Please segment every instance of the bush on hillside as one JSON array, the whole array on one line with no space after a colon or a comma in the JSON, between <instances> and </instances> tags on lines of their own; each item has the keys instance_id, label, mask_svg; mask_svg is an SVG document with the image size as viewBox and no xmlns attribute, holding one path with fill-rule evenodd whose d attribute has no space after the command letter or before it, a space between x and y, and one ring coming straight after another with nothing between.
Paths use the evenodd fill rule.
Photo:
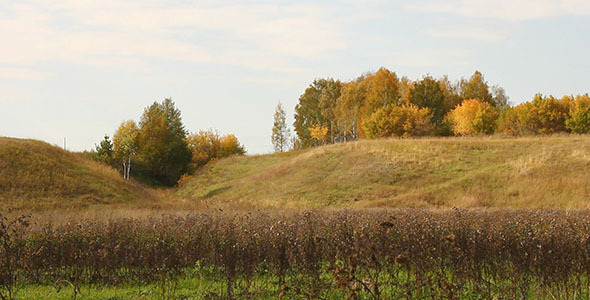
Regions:
<instances>
[{"instance_id":1,"label":"bush on hillside","mask_svg":"<svg viewBox=\"0 0 590 300\"><path fill-rule=\"evenodd\" d=\"M206 131L200 131L187 137L186 142L192 154L192 157L189 170L194 171L211 161L232 155L242 155L246 152L243 146L239 142L236 136L232 134L221 136L215 131L210 130Z\"/></svg>"},{"instance_id":2,"label":"bush on hillside","mask_svg":"<svg viewBox=\"0 0 590 300\"><path fill-rule=\"evenodd\" d=\"M429 108L419 108L413 105L396 106L391 104L379 109L366 120L362 124L367 138L391 137L393 136L402 137L431 135L434 131L434 128L431 122L432 114Z\"/></svg>"},{"instance_id":3,"label":"bush on hillside","mask_svg":"<svg viewBox=\"0 0 590 300\"><path fill-rule=\"evenodd\" d=\"M492 106L488 103L477 99L470 99L462 102L462 103L449 113L448 119L452 125L453 132L457 135L486 135L493 134L496 128L496 121L499 115L498 109Z\"/></svg>"}]
</instances>

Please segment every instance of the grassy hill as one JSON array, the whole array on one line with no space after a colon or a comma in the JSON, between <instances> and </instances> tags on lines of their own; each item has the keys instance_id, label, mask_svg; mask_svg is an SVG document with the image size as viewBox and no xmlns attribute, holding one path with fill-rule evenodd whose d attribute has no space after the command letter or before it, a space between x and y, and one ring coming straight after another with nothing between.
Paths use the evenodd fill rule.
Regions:
<instances>
[{"instance_id":1,"label":"grassy hill","mask_svg":"<svg viewBox=\"0 0 590 300\"><path fill-rule=\"evenodd\" d=\"M126 181L112 168L95 162L80 154L72 153L40 141L9 138L0 137L0 207L5 208L28 209L82 207L99 204L134 203L151 196L138 184Z\"/></svg>"},{"instance_id":2,"label":"grassy hill","mask_svg":"<svg viewBox=\"0 0 590 300\"><path fill-rule=\"evenodd\" d=\"M561 137L501 138L444 138L367 140L278 154L227 158L208 165L179 188L177 194L187 200L199 201L209 206L246 207L422 207L547 207L580 208L590 207L590 138L583 136Z\"/></svg>"}]
</instances>

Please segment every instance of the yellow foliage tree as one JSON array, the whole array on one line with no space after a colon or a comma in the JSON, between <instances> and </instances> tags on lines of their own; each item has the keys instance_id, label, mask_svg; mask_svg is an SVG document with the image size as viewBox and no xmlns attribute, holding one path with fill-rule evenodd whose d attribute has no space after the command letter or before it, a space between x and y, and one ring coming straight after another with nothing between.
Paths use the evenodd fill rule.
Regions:
<instances>
[{"instance_id":1,"label":"yellow foliage tree","mask_svg":"<svg viewBox=\"0 0 590 300\"><path fill-rule=\"evenodd\" d=\"M364 82L364 78L360 77L357 81L353 81L343 84L341 96L337 99L335 111L336 123L338 130L343 134L343 140L357 140L360 134L359 121L361 117L361 113L360 110L367 92L367 86Z\"/></svg>"},{"instance_id":2,"label":"yellow foliage tree","mask_svg":"<svg viewBox=\"0 0 590 300\"><path fill-rule=\"evenodd\" d=\"M135 122L131 120L123 122L117 130L114 135L113 140L114 152L116 157L122 161L123 173L124 178L128 180L130 177L131 163L131 159L137 152L137 137L139 130Z\"/></svg>"},{"instance_id":3,"label":"yellow foliage tree","mask_svg":"<svg viewBox=\"0 0 590 300\"><path fill-rule=\"evenodd\" d=\"M380 68L374 75L368 76L364 79L362 84L367 86L366 92L361 109L362 117L367 118L376 111L390 104L397 105L401 105L399 86L400 85L399 80L395 72L392 72L385 68Z\"/></svg>"},{"instance_id":4,"label":"yellow foliage tree","mask_svg":"<svg viewBox=\"0 0 590 300\"><path fill-rule=\"evenodd\" d=\"M192 153L192 157L190 165L190 169L193 171L205 165L210 161L225 157L232 155L241 155L245 154L245 150L243 146L239 144L239 142L236 136L232 134L222 136L221 137L217 131L210 130L202 131L192 134L187 137L187 144Z\"/></svg>"},{"instance_id":5,"label":"yellow foliage tree","mask_svg":"<svg viewBox=\"0 0 590 300\"><path fill-rule=\"evenodd\" d=\"M455 135L474 135L493 134L496 128L496 124L499 114L498 110L489 104L478 99L469 99L462 102L462 103L449 113L449 118Z\"/></svg>"}]
</instances>

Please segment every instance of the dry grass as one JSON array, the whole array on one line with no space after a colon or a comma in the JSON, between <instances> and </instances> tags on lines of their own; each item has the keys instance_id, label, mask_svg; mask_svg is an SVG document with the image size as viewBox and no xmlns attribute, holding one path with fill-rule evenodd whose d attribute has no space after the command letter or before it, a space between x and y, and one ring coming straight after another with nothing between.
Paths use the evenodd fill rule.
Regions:
<instances>
[{"instance_id":1,"label":"dry grass","mask_svg":"<svg viewBox=\"0 0 590 300\"><path fill-rule=\"evenodd\" d=\"M0 138L0 207L7 209L36 209L59 208L75 208L139 202L152 197L150 192L137 183L123 180L116 170L108 166L95 162L80 154L68 152L40 141L9 138Z\"/></svg>"},{"instance_id":2,"label":"dry grass","mask_svg":"<svg viewBox=\"0 0 590 300\"><path fill-rule=\"evenodd\" d=\"M221 160L209 165L179 190L178 195L190 201L198 201L212 207L230 207L234 206L262 208L321 207L445 207L586 208L590 207L590 171L590 139L585 136L550 136L517 138L495 137L473 138L437 138L366 140L344 144L331 145L297 152Z\"/></svg>"}]
</instances>

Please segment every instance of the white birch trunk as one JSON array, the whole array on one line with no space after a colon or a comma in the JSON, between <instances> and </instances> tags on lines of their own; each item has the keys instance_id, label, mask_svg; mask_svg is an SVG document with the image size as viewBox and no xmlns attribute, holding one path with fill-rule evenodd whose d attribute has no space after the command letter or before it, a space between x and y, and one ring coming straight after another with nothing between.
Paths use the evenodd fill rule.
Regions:
<instances>
[{"instance_id":1,"label":"white birch trunk","mask_svg":"<svg viewBox=\"0 0 590 300\"><path fill-rule=\"evenodd\" d=\"M129 180L130 176L130 172L131 164L130 155L128 158L127 166L127 170L126 179Z\"/></svg>"}]
</instances>

